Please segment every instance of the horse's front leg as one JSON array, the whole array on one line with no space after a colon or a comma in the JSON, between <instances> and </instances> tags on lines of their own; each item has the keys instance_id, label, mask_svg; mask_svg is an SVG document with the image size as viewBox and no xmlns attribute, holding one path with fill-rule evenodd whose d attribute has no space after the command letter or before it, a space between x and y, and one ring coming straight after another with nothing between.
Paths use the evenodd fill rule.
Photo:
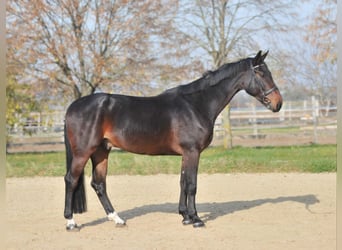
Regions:
<instances>
[{"instance_id":1,"label":"horse's front leg","mask_svg":"<svg viewBox=\"0 0 342 250\"><path fill-rule=\"evenodd\" d=\"M115 211L108 197L106 189L106 179L108 163L108 157L110 150L103 145L100 145L97 149L92 155L91 157L93 168L93 174L92 178L91 185L95 191L105 211L109 220L113 220L117 225L125 225L125 221L119 217L119 216Z\"/></svg>"},{"instance_id":2,"label":"horse's front leg","mask_svg":"<svg viewBox=\"0 0 342 250\"><path fill-rule=\"evenodd\" d=\"M190 153L183 154L182 163L182 168L181 172L180 185L181 189L179 205L179 213L184 217L182 222L184 225L193 224L194 227L200 227L204 226L204 222L199 218L197 214L196 203L195 199L197 190L197 177L199 158L199 152L195 151L188 152Z\"/></svg>"}]
</instances>

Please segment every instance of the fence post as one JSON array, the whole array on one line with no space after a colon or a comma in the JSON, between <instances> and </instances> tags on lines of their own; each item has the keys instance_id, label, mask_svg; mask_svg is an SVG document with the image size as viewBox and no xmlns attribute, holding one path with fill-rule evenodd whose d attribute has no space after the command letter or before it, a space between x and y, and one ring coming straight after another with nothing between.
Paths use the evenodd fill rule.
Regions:
<instances>
[{"instance_id":1,"label":"fence post","mask_svg":"<svg viewBox=\"0 0 342 250\"><path fill-rule=\"evenodd\" d=\"M313 127L313 136L314 144L317 144L317 121L319 112L318 107L318 103L314 96L313 95L311 99L312 103L312 111Z\"/></svg>"},{"instance_id":2,"label":"fence post","mask_svg":"<svg viewBox=\"0 0 342 250\"><path fill-rule=\"evenodd\" d=\"M292 121L292 102L289 102L288 105L289 105L288 110L289 110L288 115L289 113L289 121Z\"/></svg>"},{"instance_id":3,"label":"fence post","mask_svg":"<svg viewBox=\"0 0 342 250\"><path fill-rule=\"evenodd\" d=\"M287 103L283 103L283 106L281 110L280 111L279 121L283 122L284 120L285 122L285 113L286 111L284 110L288 110ZM290 111L291 109L291 103L290 105ZM291 118L291 115L290 116Z\"/></svg>"},{"instance_id":4,"label":"fence post","mask_svg":"<svg viewBox=\"0 0 342 250\"><path fill-rule=\"evenodd\" d=\"M42 126L41 116L41 112L38 113L37 122L37 133L41 133L43 131Z\"/></svg>"},{"instance_id":5,"label":"fence post","mask_svg":"<svg viewBox=\"0 0 342 250\"><path fill-rule=\"evenodd\" d=\"M258 130L257 125L256 110L256 106L254 100L252 103L252 115L253 119L252 117L253 129L253 136L256 138L258 138Z\"/></svg>"}]
</instances>

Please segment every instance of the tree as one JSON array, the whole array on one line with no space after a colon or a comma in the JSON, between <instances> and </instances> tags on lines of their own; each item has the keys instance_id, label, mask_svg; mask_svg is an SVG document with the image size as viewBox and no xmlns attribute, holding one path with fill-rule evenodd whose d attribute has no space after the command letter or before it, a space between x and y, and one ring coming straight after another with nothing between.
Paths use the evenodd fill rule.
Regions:
<instances>
[{"instance_id":1,"label":"tree","mask_svg":"<svg viewBox=\"0 0 342 250\"><path fill-rule=\"evenodd\" d=\"M323 0L318 6L312 21L307 27L305 39L313 48L312 55L313 63L309 64L307 78L312 87L312 94L317 96L320 100L321 105L328 107L338 99L336 95L337 83L337 25L336 21L337 9L337 0Z\"/></svg>"},{"instance_id":2,"label":"tree","mask_svg":"<svg viewBox=\"0 0 342 250\"><path fill-rule=\"evenodd\" d=\"M323 0L318 6L314 16L313 20L308 26L307 32L306 39L312 46L316 48L314 59L318 62L330 61L335 64L337 60L337 42L336 44L337 36L337 25L336 21L337 7L337 0Z\"/></svg>"},{"instance_id":3,"label":"tree","mask_svg":"<svg viewBox=\"0 0 342 250\"><path fill-rule=\"evenodd\" d=\"M66 97L70 100L101 90L118 92L127 91L143 92L153 79L180 79L190 67L187 63L170 65L164 63L163 58L182 54L186 54L187 49L184 45L175 52L169 49L176 41L181 43L184 38L174 27L172 20L178 9L177 0L165 1L148 0L144 1L122 0L37 0L33 2L28 0L8 1L7 10L8 16L7 20L8 32L7 36L8 50L7 56L9 67L16 68L21 68L20 73L16 75L19 81L34 84L34 90L42 95L59 99Z\"/></svg>"},{"instance_id":4,"label":"tree","mask_svg":"<svg viewBox=\"0 0 342 250\"><path fill-rule=\"evenodd\" d=\"M36 111L40 111L38 102L33 99L28 93L30 88L28 85L22 84L19 85L13 78L9 76L6 87L6 124L8 129L13 129L24 124L21 124L24 119L29 117L30 112Z\"/></svg>"},{"instance_id":5,"label":"tree","mask_svg":"<svg viewBox=\"0 0 342 250\"><path fill-rule=\"evenodd\" d=\"M295 5L295 1L288 0L278 1L267 0L263 1L245 0L233 0L207 1L197 0L195 3L182 6L185 13L187 25L182 28L188 37L203 53L212 63L212 67L217 68L229 61L233 61L246 55L252 51L253 55L259 49L259 45L263 39L272 39L271 36L278 32L286 31L288 26L286 22L291 15L291 11ZM232 148L232 138L229 117L230 107L226 109L228 121L226 126L228 135L227 147Z\"/></svg>"}]
</instances>

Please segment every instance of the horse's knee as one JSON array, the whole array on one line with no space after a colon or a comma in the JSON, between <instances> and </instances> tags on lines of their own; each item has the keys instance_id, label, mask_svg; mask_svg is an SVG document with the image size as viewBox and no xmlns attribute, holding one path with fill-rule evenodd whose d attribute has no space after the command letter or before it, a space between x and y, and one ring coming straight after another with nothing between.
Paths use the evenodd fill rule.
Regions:
<instances>
[{"instance_id":1,"label":"horse's knee","mask_svg":"<svg viewBox=\"0 0 342 250\"><path fill-rule=\"evenodd\" d=\"M93 182L92 180L91 185L95 191L97 195L101 196L105 194L106 191L104 182L96 183L94 180Z\"/></svg>"}]
</instances>

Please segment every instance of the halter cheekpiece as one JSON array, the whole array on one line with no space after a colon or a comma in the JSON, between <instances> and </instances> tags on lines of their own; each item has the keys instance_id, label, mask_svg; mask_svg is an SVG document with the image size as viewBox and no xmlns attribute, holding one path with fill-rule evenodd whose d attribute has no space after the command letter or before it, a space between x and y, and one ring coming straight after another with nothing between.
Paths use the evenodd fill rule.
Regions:
<instances>
[{"instance_id":1,"label":"halter cheekpiece","mask_svg":"<svg viewBox=\"0 0 342 250\"><path fill-rule=\"evenodd\" d=\"M277 90L278 90L277 86L275 86L265 91L263 91L262 96L262 100L265 101L265 98L273 92ZM254 71L265 64L260 64L252 67L254 72L256 72ZM263 84L262 84L257 80L256 82L260 84L260 85L263 90Z\"/></svg>"}]
</instances>

